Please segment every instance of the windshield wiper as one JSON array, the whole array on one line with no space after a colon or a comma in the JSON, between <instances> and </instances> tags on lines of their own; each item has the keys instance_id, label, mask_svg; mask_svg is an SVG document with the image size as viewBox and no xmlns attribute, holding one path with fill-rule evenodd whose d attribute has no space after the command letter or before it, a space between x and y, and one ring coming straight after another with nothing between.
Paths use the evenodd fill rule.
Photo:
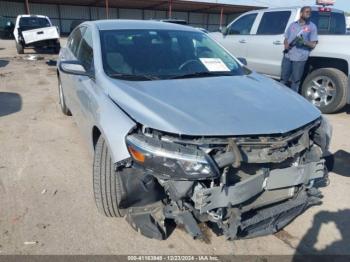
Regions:
<instances>
[{"instance_id":1,"label":"windshield wiper","mask_svg":"<svg viewBox=\"0 0 350 262\"><path fill-rule=\"evenodd\" d=\"M118 73L114 73L112 74L108 74L109 77L121 79L126 80L140 81L145 80L158 80L159 78L155 76L147 75L140 75L126 74Z\"/></svg>"},{"instance_id":2,"label":"windshield wiper","mask_svg":"<svg viewBox=\"0 0 350 262\"><path fill-rule=\"evenodd\" d=\"M191 78L201 77L216 76L230 76L234 75L230 72L197 72L188 74L181 75L177 75L169 78L172 79Z\"/></svg>"}]
</instances>

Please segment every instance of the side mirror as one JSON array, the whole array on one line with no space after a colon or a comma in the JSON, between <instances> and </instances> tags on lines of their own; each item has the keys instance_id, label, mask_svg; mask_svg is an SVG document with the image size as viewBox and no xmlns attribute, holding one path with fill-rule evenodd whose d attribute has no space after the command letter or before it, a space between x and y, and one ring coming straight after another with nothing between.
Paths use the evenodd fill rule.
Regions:
<instances>
[{"instance_id":1,"label":"side mirror","mask_svg":"<svg viewBox=\"0 0 350 262\"><path fill-rule=\"evenodd\" d=\"M246 59L241 57L238 57L240 58L236 58L244 65L247 66L247 64L248 64Z\"/></svg>"},{"instance_id":2,"label":"side mirror","mask_svg":"<svg viewBox=\"0 0 350 262\"><path fill-rule=\"evenodd\" d=\"M85 76L91 76L91 74L86 71L82 64L78 61L61 61L59 64L59 70L67 74Z\"/></svg>"},{"instance_id":3,"label":"side mirror","mask_svg":"<svg viewBox=\"0 0 350 262\"><path fill-rule=\"evenodd\" d=\"M228 33L228 28L226 27L222 27L221 32L225 37Z\"/></svg>"}]
</instances>

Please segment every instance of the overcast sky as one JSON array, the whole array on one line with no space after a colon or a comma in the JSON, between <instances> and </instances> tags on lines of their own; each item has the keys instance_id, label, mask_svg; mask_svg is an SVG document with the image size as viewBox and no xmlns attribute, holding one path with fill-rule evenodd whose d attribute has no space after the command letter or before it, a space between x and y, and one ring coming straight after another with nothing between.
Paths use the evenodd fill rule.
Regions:
<instances>
[{"instance_id":1,"label":"overcast sky","mask_svg":"<svg viewBox=\"0 0 350 262\"><path fill-rule=\"evenodd\" d=\"M240 5L238 4L247 5L265 6L274 7L288 6L305 5L314 5L316 1L317 0L264 0L217 0L217 2L222 3L235 4ZM345 11L350 12L350 0L336 0L335 8L341 9ZM216 2L216 0L198 0L201 1L212 2Z\"/></svg>"}]
</instances>

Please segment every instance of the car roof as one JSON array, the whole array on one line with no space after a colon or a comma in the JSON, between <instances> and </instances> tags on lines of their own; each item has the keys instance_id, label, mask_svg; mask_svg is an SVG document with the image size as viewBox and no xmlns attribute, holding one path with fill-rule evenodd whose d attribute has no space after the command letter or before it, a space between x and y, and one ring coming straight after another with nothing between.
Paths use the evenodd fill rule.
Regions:
<instances>
[{"instance_id":1,"label":"car roof","mask_svg":"<svg viewBox=\"0 0 350 262\"><path fill-rule=\"evenodd\" d=\"M148 30L146 29L155 30L172 30L191 31L198 32L198 30L190 26L164 22L160 21L148 20L131 20L117 19L112 20L100 20L96 21L86 22L83 24L92 24L96 25L99 30L118 30L133 29Z\"/></svg>"},{"instance_id":2,"label":"car roof","mask_svg":"<svg viewBox=\"0 0 350 262\"><path fill-rule=\"evenodd\" d=\"M19 17L29 17L36 18L34 17L41 18L49 18L47 16L41 15L19 15Z\"/></svg>"},{"instance_id":3,"label":"car roof","mask_svg":"<svg viewBox=\"0 0 350 262\"><path fill-rule=\"evenodd\" d=\"M302 8L304 6L290 6L288 7L282 7L266 8L257 10L253 10L246 13L248 13L272 11L277 11L282 10L280 11L291 10L297 10ZM345 12L339 9L333 8L332 6L328 6L325 8L330 8L332 12L337 12L342 13ZM313 11L318 11L320 7L321 9L322 7L322 6L310 6Z\"/></svg>"}]
</instances>

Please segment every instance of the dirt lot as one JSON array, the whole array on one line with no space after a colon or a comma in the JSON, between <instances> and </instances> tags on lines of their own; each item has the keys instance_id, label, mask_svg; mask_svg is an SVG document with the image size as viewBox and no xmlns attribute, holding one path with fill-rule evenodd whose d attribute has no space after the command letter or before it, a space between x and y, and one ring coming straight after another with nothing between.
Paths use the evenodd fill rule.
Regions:
<instances>
[{"instance_id":1,"label":"dirt lot","mask_svg":"<svg viewBox=\"0 0 350 262\"><path fill-rule=\"evenodd\" d=\"M13 41L0 40L0 250L1 254L217 254L288 254L322 252L330 254L350 254L350 131L350 121L349 108L340 113L328 116L334 127L334 134L331 148L334 155L333 171L330 175L331 185L322 189L324 196L324 205L311 208L278 234L254 239L229 242L222 237L218 237L208 230L206 242L192 240L184 231L178 229L165 241L149 240L134 232L124 219L110 219L99 215L95 206L92 193L92 179L91 174L92 160L85 142L81 137L73 119L62 115L59 108L57 96L57 83L54 62L57 57L45 53L42 60L33 61L27 60L29 53L17 57Z\"/></svg>"}]
</instances>

